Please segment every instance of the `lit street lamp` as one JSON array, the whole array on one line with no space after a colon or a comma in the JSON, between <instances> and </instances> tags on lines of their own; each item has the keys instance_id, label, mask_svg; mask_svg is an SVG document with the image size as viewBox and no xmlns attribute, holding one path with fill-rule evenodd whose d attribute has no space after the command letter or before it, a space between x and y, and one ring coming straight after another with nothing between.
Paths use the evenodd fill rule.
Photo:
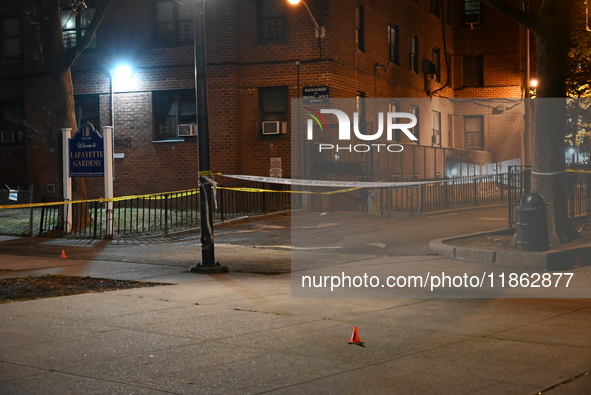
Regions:
<instances>
[{"instance_id":1,"label":"lit street lamp","mask_svg":"<svg viewBox=\"0 0 591 395\"><path fill-rule=\"evenodd\" d=\"M305 1L301 0L287 0L290 4L295 5L302 3L305 7L314 24L316 33L316 38L321 38L325 37L325 29L323 26L319 26L311 11Z\"/></svg>"},{"instance_id":2,"label":"lit street lamp","mask_svg":"<svg viewBox=\"0 0 591 395\"><path fill-rule=\"evenodd\" d=\"M194 46L195 80L197 119L199 170L199 179L200 229L201 235L200 239L202 252L202 262L190 268L190 272L203 273L218 273L228 271L227 267L221 265L215 261L213 227L213 208L209 143L209 134L206 74L207 63L206 58L205 15L205 0L196 0L196 4L194 20Z\"/></svg>"}]
</instances>

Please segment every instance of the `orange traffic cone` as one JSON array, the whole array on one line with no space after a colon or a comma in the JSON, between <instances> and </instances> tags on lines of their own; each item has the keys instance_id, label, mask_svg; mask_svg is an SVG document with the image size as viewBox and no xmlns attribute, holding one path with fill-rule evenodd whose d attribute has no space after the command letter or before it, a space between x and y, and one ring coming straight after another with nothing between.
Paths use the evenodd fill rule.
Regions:
<instances>
[{"instance_id":1,"label":"orange traffic cone","mask_svg":"<svg viewBox=\"0 0 591 395\"><path fill-rule=\"evenodd\" d=\"M348 344L354 344L365 347L364 346L363 343L364 343L360 338L358 331L358 327L356 326L354 326L351 338L348 342Z\"/></svg>"},{"instance_id":2,"label":"orange traffic cone","mask_svg":"<svg viewBox=\"0 0 591 395\"><path fill-rule=\"evenodd\" d=\"M62 250L61 257L62 258L67 258L65 251L66 250Z\"/></svg>"}]
</instances>

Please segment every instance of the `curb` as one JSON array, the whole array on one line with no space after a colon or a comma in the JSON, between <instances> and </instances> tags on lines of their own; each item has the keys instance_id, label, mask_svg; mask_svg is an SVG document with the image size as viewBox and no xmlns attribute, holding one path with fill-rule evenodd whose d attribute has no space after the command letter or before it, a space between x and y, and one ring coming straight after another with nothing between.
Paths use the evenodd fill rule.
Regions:
<instances>
[{"instance_id":1,"label":"curb","mask_svg":"<svg viewBox=\"0 0 591 395\"><path fill-rule=\"evenodd\" d=\"M497 264L503 266L509 266L537 270L559 271L572 269L576 267L591 265L591 246L586 246L557 249L539 252L530 252L514 250L492 250L466 247L464 246L454 246L452 241L464 238L486 235L493 235L502 232L506 232L510 229L500 229L495 231L481 232L433 240L429 242L429 248L439 255L489 264Z\"/></svg>"},{"instance_id":2,"label":"curb","mask_svg":"<svg viewBox=\"0 0 591 395\"><path fill-rule=\"evenodd\" d=\"M506 208L508 203L492 204L486 204L474 206L465 206L457 207L446 209L430 211L422 211L420 216L433 216L449 214L458 213L468 211L473 211L485 209Z\"/></svg>"}]
</instances>

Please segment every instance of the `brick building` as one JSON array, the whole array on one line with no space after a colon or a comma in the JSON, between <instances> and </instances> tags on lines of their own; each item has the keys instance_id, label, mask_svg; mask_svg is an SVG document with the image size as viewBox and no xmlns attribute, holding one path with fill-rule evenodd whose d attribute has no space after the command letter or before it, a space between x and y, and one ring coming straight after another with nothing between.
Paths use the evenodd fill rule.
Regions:
<instances>
[{"instance_id":1,"label":"brick building","mask_svg":"<svg viewBox=\"0 0 591 395\"><path fill-rule=\"evenodd\" d=\"M420 121L414 131L419 143L401 140L406 149L398 167L385 168L352 156L351 161L365 161L363 172L353 175L368 178L388 176L403 179L443 177L458 162L462 174L498 171L506 164L521 164L523 144L523 109L515 100L487 101L496 98L524 98L526 73L525 30L474 0L307 0L307 5L321 29L317 29L304 4L292 5L285 0L211 0L206 3L207 46L211 169L228 174L269 175L271 158L281 158L282 177L291 177L291 133L263 134L263 121L289 122L291 114L289 99L300 98L307 87L328 87L330 98L421 98L415 108L406 101L391 100L390 107L415 113ZM91 46L82 54L72 71L78 122L90 121L97 129L114 123L115 196L195 188L198 168L197 140L190 125L196 123L193 30L193 1L179 2L172 0L115 0L103 21ZM13 187L35 185L37 195L60 195L58 132L51 129L51 115L44 106L51 94L45 87L43 70L38 61L38 44L35 27L28 23L20 2L3 2L0 6L0 94L2 141L0 145L0 182ZM71 46L83 33L92 12L92 1L87 2L89 8L75 16L68 9L62 12L65 43ZM101 180L87 179L90 198L102 195ZM121 64L130 65L132 76L120 77L112 72ZM481 102L461 102L468 98L482 98Z\"/></svg>"}]
</instances>

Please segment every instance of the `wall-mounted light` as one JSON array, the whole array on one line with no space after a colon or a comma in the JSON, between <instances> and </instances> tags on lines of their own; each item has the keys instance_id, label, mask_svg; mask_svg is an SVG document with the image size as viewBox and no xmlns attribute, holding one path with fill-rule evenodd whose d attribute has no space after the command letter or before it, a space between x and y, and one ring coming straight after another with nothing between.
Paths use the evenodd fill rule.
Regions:
<instances>
[{"instance_id":1,"label":"wall-mounted light","mask_svg":"<svg viewBox=\"0 0 591 395\"><path fill-rule=\"evenodd\" d=\"M325 37L325 30L324 26L320 26L317 22L308 6L304 0L287 0L289 4L296 5L302 3L305 7L314 24L315 28L316 39L317 38L321 38Z\"/></svg>"}]
</instances>

